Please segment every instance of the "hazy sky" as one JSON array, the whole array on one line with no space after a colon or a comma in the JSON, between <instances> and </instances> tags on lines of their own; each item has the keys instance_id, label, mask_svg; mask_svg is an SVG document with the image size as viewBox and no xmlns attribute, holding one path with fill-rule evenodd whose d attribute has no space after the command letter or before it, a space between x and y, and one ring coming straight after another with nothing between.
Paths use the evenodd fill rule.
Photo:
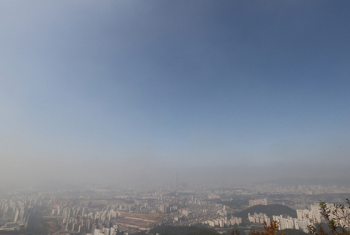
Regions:
<instances>
[{"instance_id":1,"label":"hazy sky","mask_svg":"<svg viewBox=\"0 0 350 235\"><path fill-rule=\"evenodd\" d=\"M272 1L130 1L44 1L0 1L0 174L2 181L29 178L113 179L123 180L131 174L134 180L161 178L168 172L174 178L174 171L192 172L192 178L203 178L194 172L207 171L206 178L223 176L227 181L239 177L233 173L270 178L282 175L347 177L350 163L350 1L306 1L302 0ZM327 166L331 166L333 171L325 171Z\"/></svg>"}]
</instances>

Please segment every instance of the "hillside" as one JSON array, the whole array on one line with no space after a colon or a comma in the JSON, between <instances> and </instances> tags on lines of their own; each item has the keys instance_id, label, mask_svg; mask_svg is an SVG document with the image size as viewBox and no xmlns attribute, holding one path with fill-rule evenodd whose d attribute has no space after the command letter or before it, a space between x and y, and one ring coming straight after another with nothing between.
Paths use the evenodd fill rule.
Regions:
<instances>
[{"instance_id":1,"label":"hillside","mask_svg":"<svg viewBox=\"0 0 350 235\"><path fill-rule=\"evenodd\" d=\"M197 235L201 234L210 235L217 235L218 233L213 229L201 226L157 226L149 231L150 234L154 234L158 233L161 235Z\"/></svg>"},{"instance_id":2,"label":"hillside","mask_svg":"<svg viewBox=\"0 0 350 235\"><path fill-rule=\"evenodd\" d=\"M251 214L258 213L264 213L268 216L270 217L274 215L288 215L294 218L296 218L297 217L296 210L293 209L287 206L282 205L278 204L274 204L270 205L258 205L250 207L240 212L238 212L234 213L234 216L242 217L243 218L247 218L249 212Z\"/></svg>"},{"instance_id":3,"label":"hillside","mask_svg":"<svg viewBox=\"0 0 350 235\"><path fill-rule=\"evenodd\" d=\"M280 231L285 233L285 235L306 235L309 233L306 233L300 230L292 229L284 229L286 230L282 230Z\"/></svg>"}]
</instances>

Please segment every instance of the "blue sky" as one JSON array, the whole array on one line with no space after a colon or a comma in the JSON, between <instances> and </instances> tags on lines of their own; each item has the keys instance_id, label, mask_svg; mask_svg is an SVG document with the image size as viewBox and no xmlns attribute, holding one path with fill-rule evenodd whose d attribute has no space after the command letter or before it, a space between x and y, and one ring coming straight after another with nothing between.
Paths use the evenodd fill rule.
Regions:
<instances>
[{"instance_id":1,"label":"blue sky","mask_svg":"<svg viewBox=\"0 0 350 235\"><path fill-rule=\"evenodd\" d=\"M229 167L242 166L266 169L270 166L292 165L294 169L316 169L325 168L335 162L345 168L349 167L350 61L350 4L345 1L289 1L49 1L2 1L0 9L0 130L2 169L7 178L13 178L13 169L34 169L30 174L41 177L37 170L51 168L55 178L62 175L59 170L79 165L82 175L95 168L119 166L118 171L125 169L141 172L145 169L197 167ZM306 170L293 171L289 175L300 174ZM334 170L330 176L336 176L340 170ZM68 176L76 177L74 171Z\"/></svg>"}]
</instances>

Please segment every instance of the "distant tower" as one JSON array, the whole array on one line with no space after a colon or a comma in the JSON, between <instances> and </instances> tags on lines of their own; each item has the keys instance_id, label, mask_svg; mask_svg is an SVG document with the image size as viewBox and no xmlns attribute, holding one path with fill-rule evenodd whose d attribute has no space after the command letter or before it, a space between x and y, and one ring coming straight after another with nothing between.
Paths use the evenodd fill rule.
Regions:
<instances>
[{"instance_id":1,"label":"distant tower","mask_svg":"<svg viewBox=\"0 0 350 235\"><path fill-rule=\"evenodd\" d=\"M176 170L176 189L178 186L178 172Z\"/></svg>"}]
</instances>

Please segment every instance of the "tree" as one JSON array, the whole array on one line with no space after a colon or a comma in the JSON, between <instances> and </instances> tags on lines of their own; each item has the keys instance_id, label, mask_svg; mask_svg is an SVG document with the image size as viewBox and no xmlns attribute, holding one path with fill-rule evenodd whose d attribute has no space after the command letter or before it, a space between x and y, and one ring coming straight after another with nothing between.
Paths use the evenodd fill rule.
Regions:
<instances>
[{"instance_id":1,"label":"tree","mask_svg":"<svg viewBox=\"0 0 350 235\"><path fill-rule=\"evenodd\" d=\"M278 232L279 224L279 222L274 220L269 224L268 226L266 222L264 222L264 228L263 226L264 231L253 231L251 235L285 235L285 233L283 232ZM232 230L231 233L231 235L240 235L240 232L237 230Z\"/></svg>"},{"instance_id":2,"label":"tree","mask_svg":"<svg viewBox=\"0 0 350 235\"><path fill-rule=\"evenodd\" d=\"M283 232L278 232L279 226L279 222L274 220L272 220L270 224L271 225L267 225L266 221L265 223L264 221L264 228L263 226L264 231L254 231L253 230L252 235L285 235L285 233Z\"/></svg>"},{"instance_id":3,"label":"tree","mask_svg":"<svg viewBox=\"0 0 350 235\"><path fill-rule=\"evenodd\" d=\"M308 226L309 233L313 235L350 235L350 200L346 199L347 205L337 204L327 204L326 202L319 200L319 206L321 217L323 221L317 221L314 219L309 218L311 225ZM264 231L253 231L251 235L286 235L282 232L278 233L279 222L273 220L268 226L265 221ZM232 230L230 235L239 235L239 231ZM327 226L326 229L323 225L324 222Z\"/></svg>"},{"instance_id":4,"label":"tree","mask_svg":"<svg viewBox=\"0 0 350 235\"><path fill-rule=\"evenodd\" d=\"M308 226L308 229L311 235L327 235L328 233L332 235L343 235L350 234L350 203L349 199L346 199L347 206L340 204L336 204L330 205L323 201L319 200L319 207L322 218L329 229L324 228L322 222L310 220L310 222L313 224ZM325 230L330 230L328 231Z\"/></svg>"}]
</instances>

